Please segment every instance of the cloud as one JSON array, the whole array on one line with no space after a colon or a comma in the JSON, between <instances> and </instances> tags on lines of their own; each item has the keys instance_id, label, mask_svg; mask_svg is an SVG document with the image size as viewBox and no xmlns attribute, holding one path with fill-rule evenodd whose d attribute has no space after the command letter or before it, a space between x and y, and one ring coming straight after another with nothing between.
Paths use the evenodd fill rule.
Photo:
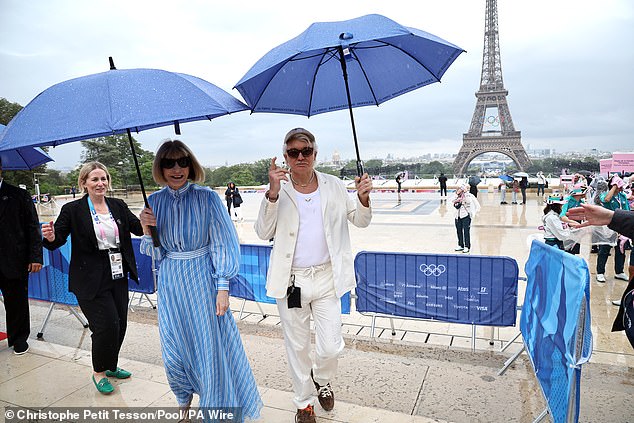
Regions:
<instances>
[{"instance_id":1,"label":"cloud","mask_svg":"<svg viewBox=\"0 0 634 423\"><path fill-rule=\"evenodd\" d=\"M121 0L81 2L70 0L39 2L4 0L0 20L0 97L25 105L45 88L67 79L108 70L107 56L113 56L118 68L158 68L200 76L239 97L233 86L265 52L302 32L311 22L343 20L369 13L379 13L405 25L426 30L466 49L444 76L442 82L409 93L376 107L358 108L354 112L362 158L383 157L389 153L403 157L429 153L457 153L472 118L481 72L484 28L484 1L448 0L441 2L382 1L374 0L346 2L327 0L303 4L300 12L296 1L244 1L238 2ZM634 53L629 45L634 36L634 4L628 0L582 1L564 0L556 1L537 0L530 2L498 2L502 71L515 128L522 131L523 143L534 148L623 150L633 148L634 84L630 75L634 65ZM279 154L282 135L292 126L306 126L318 135L321 158L328 157L336 150L345 158L354 158L352 135L347 110L311 117L240 113L206 122L183 124L181 138L190 144L203 163L211 165L252 161ZM53 149L54 167L72 168L79 159L80 143ZM145 148L154 152L162 139L175 136L170 127L135 134Z\"/></svg>"}]
</instances>

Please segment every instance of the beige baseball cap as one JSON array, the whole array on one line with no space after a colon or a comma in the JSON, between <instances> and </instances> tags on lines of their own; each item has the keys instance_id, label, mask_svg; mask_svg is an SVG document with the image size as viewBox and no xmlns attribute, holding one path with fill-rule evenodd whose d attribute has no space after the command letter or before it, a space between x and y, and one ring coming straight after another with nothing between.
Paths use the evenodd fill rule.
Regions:
<instances>
[{"instance_id":1,"label":"beige baseball cap","mask_svg":"<svg viewBox=\"0 0 634 423\"><path fill-rule=\"evenodd\" d=\"M313 134L309 131L303 128L295 128L293 129L292 129L285 135L284 140L284 144L286 144L291 140L295 138L299 138L303 135L304 136L313 144L315 143L315 138Z\"/></svg>"}]
</instances>

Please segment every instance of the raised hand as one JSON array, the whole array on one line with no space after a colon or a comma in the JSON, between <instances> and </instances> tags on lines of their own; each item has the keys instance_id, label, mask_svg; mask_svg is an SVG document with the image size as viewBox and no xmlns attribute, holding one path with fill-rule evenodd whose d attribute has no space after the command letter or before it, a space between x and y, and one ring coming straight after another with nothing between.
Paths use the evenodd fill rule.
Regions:
<instances>
[{"instance_id":1,"label":"raised hand","mask_svg":"<svg viewBox=\"0 0 634 423\"><path fill-rule=\"evenodd\" d=\"M366 207L370 206L369 205L369 195L373 188L372 181L368 174L364 173L361 177L355 177L355 186L357 190L357 194L361 203Z\"/></svg>"},{"instance_id":2,"label":"raised hand","mask_svg":"<svg viewBox=\"0 0 634 423\"><path fill-rule=\"evenodd\" d=\"M278 195L281 188L281 180L288 181L287 175L289 172L288 170L283 168L276 165L276 161L277 157L272 157L271 163L268 174L269 176L269 182L270 186L269 191L269 197L276 198Z\"/></svg>"}]
</instances>

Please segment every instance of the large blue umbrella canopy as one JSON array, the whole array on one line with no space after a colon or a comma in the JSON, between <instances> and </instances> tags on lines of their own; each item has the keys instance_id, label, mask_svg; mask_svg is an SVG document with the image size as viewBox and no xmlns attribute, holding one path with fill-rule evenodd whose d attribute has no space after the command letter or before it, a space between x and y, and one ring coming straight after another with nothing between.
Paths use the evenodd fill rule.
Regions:
<instances>
[{"instance_id":1,"label":"large blue umbrella canopy","mask_svg":"<svg viewBox=\"0 0 634 423\"><path fill-rule=\"evenodd\" d=\"M273 49L261 58L242 78L235 86L253 112L283 113L309 116L349 108L359 171L360 161L352 108L380 104L388 100L421 87L439 81L448 68L464 50L436 36L420 30L403 26L383 16L374 14L345 21L314 23L303 33Z\"/></svg>"},{"instance_id":2,"label":"large blue umbrella canopy","mask_svg":"<svg viewBox=\"0 0 634 423\"><path fill-rule=\"evenodd\" d=\"M43 164L53 160L48 154L38 147L26 147L17 149L0 152L0 161L3 170L30 170ZM4 130L5 125L0 124L0 133Z\"/></svg>"},{"instance_id":3,"label":"large blue umbrella canopy","mask_svg":"<svg viewBox=\"0 0 634 423\"><path fill-rule=\"evenodd\" d=\"M129 130L137 132L153 128L199 120L210 120L217 117L249 109L243 103L215 85L194 76L155 69L113 69L106 72L89 75L65 81L52 86L41 93L22 109L9 123L0 138L0 151L27 146L54 146L70 142L125 133Z\"/></svg>"},{"instance_id":4,"label":"large blue umbrella canopy","mask_svg":"<svg viewBox=\"0 0 634 423\"><path fill-rule=\"evenodd\" d=\"M9 123L0 137L0 151L29 146L57 145L70 142L124 133L128 134L133 157L146 207L148 203L130 132L165 126L174 124L178 135L180 123L213 118L249 109L246 105L220 88L202 79L190 75L155 69L139 69L117 70L111 57L110 70L65 81L52 86L41 93L22 109Z\"/></svg>"}]
</instances>

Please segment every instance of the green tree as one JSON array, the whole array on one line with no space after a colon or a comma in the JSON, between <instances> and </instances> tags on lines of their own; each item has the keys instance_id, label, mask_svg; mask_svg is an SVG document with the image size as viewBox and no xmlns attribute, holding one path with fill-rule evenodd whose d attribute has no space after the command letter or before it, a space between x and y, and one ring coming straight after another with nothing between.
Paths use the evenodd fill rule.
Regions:
<instances>
[{"instance_id":1,"label":"green tree","mask_svg":"<svg viewBox=\"0 0 634 423\"><path fill-rule=\"evenodd\" d=\"M446 165L439 161L432 161L432 162L425 164L421 169L424 174L433 175L438 175L442 173L448 174L450 171Z\"/></svg>"},{"instance_id":2,"label":"green tree","mask_svg":"<svg viewBox=\"0 0 634 423\"><path fill-rule=\"evenodd\" d=\"M340 169L334 169L330 167L325 167L315 166L315 169L320 172L333 175L339 177L340 173Z\"/></svg>"},{"instance_id":3,"label":"green tree","mask_svg":"<svg viewBox=\"0 0 634 423\"><path fill-rule=\"evenodd\" d=\"M253 176L255 180L255 185L263 185L268 184L268 174L270 166L271 160L273 158L268 158L266 159L262 159L255 162L251 167Z\"/></svg>"},{"instance_id":4,"label":"green tree","mask_svg":"<svg viewBox=\"0 0 634 423\"><path fill-rule=\"evenodd\" d=\"M6 98L0 98L0 124L7 125L19 111L23 108L20 104L16 103L9 102Z\"/></svg>"},{"instance_id":5,"label":"green tree","mask_svg":"<svg viewBox=\"0 0 634 423\"><path fill-rule=\"evenodd\" d=\"M233 182L238 186L245 186L256 185L255 179L251 170L248 165L240 165L239 167L233 175Z\"/></svg>"},{"instance_id":6,"label":"green tree","mask_svg":"<svg viewBox=\"0 0 634 423\"><path fill-rule=\"evenodd\" d=\"M133 186L139 186L136 168L130 147L127 135L123 134L103 137L81 141L82 146L84 150L81 155L81 164L92 161L98 161L105 165L111 174L113 180L112 182L114 187L126 185ZM143 150L139 142L132 138L140 168L142 170L143 182L149 186L155 186L151 174L151 169L154 155L151 151Z\"/></svg>"}]
</instances>

